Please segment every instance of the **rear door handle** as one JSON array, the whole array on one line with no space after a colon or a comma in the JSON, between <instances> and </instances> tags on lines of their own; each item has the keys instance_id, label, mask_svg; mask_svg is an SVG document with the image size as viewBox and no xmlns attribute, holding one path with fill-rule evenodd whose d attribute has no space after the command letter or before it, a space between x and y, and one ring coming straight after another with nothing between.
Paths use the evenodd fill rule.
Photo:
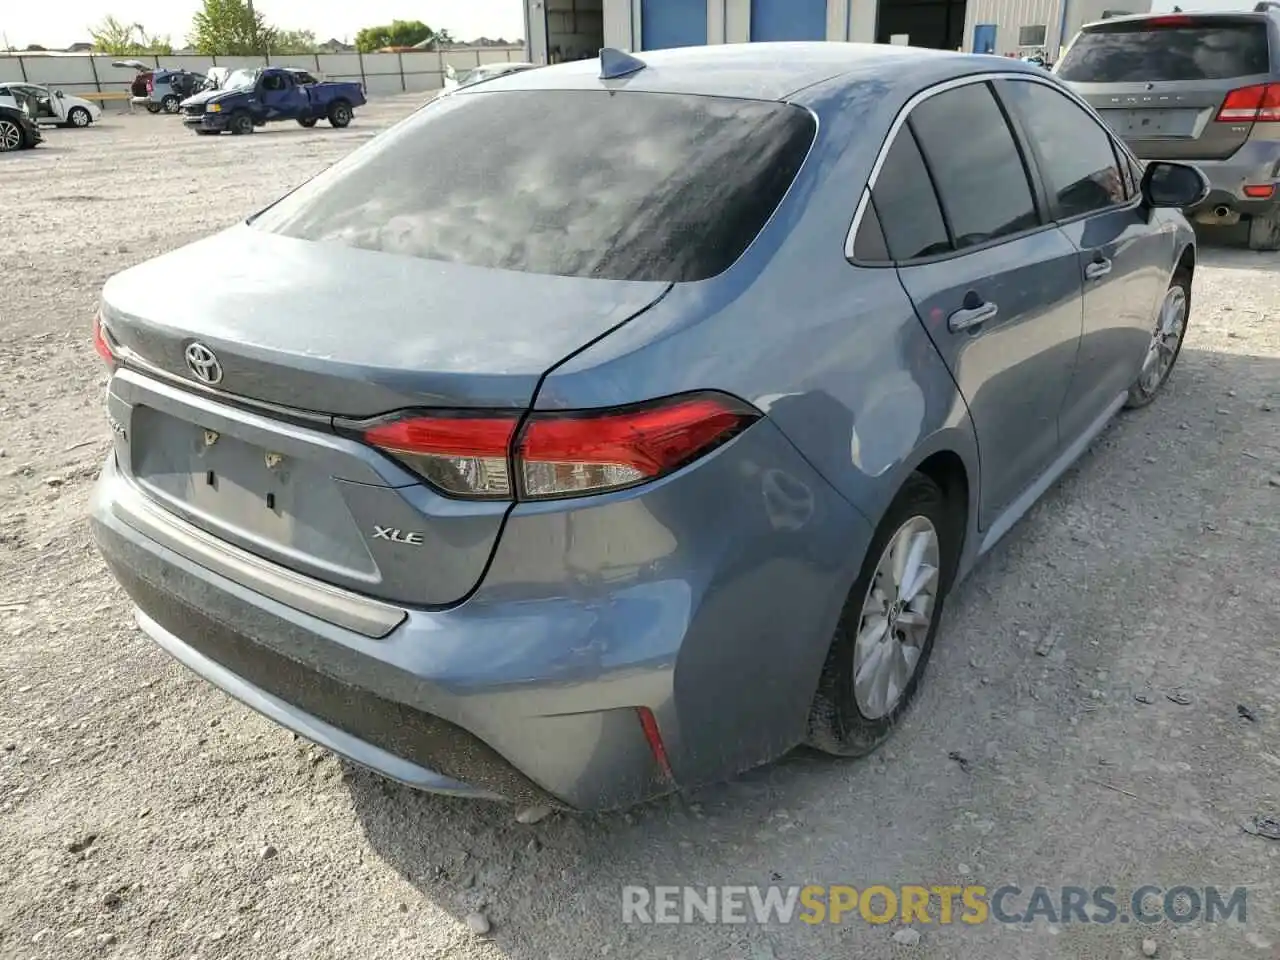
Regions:
<instances>
[{"instance_id":1,"label":"rear door handle","mask_svg":"<svg viewBox=\"0 0 1280 960\"><path fill-rule=\"evenodd\" d=\"M1093 280L1097 280L1108 275L1112 269L1112 261L1105 258L1100 258L1093 261L1086 266L1084 271L1086 279Z\"/></svg>"},{"instance_id":2,"label":"rear door handle","mask_svg":"<svg viewBox=\"0 0 1280 960\"><path fill-rule=\"evenodd\" d=\"M984 302L975 307L969 307L958 309L948 317L948 329L952 332L957 332L978 326L996 317L998 313L998 305L992 302Z\"/></svg>"}]
</instances>

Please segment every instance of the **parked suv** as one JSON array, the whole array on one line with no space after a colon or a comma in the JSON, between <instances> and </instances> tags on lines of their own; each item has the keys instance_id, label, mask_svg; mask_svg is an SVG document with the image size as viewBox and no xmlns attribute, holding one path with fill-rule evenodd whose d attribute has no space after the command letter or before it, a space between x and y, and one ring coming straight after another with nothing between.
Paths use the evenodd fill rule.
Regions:
<instances>
[{"instance_id":1,"label":"parked suv","mask_svg":"<svg viewBox=\"0 0 1280 960\"><path fill-rule=\"evenodd\" d=\"M137 74L130 88L132 104L143 107L151 113L177 113L181 102L204 86L205 79L203 75L182 69L174 70L152 67L137 60L113 61L112 66L120 68L133 68Z\"/></svg>"},{"instance_id":2,"label":"parked suv","mask_svg":"<svg viewBox=\"0 0 1280 960\"><path fill-rule=\"evenodd\" d=\"M1100 112L1141 159L1192 161L1207 175L1213 188L1205 203L1190 212L1198 222L1228 224L1248 220L1250 247L1261 250L1280 250L1280 1L1259 2L1254 11L1126 16L1084 25L1054 71Z\"/></svg>"}]
</instances>

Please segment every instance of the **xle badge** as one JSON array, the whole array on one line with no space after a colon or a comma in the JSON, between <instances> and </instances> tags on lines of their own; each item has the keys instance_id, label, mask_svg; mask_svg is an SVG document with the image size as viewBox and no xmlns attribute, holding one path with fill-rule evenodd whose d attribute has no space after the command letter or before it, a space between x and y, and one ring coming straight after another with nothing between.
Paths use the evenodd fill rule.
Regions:
<instances>
[{"instance_id":1,"label":"xle badge","mask_svg":"<svg viewBox=\"0 0 1280 960\"><path fill-rule=\"evenodd\" d=\"M424 542L421 534L414 532L403 532L399 529L374 525L374 539L382 539L398 543L410 545L420 545Z\"/></svg>"}]
</instances>

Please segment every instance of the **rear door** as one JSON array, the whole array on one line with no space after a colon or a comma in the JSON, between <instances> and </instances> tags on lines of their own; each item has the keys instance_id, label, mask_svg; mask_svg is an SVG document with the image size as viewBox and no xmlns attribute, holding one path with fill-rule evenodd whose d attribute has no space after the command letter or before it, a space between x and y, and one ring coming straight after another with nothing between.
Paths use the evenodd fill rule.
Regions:
<instances>
[{"instance_id":1,"label":"rear door","mask_svg":"<svg viewBox=\"0 0 1280 960\"><path fill-rule=\"evenodd\" d=\"M1062 442L1067 445L1090 428L1133 382L1150 339L1156 301L1165 289L1172 260L1172 235L1151 219L1138 194L1138 185L1124 153L1104 127L1066 93L1031 78L1009 78L994 85L1015 119L1046 186L1052 217L1077 250L1083 289L1083 329L1079 355L1059 420Z\"/></svg>"},{"instance_id":2,"label":"rear door","mask_svg":"<svg viewBox=\"0 0 1280 960\"><path fill-rule=\"evenodd\" d=\"M1042 195L989 84L972 82L933 95L915 107L898 133L872 188L872 206L904 287L969 406L982 459L980 522L984 529L1050 465L1058 450L1057 414L1072 374L1081 331L1081 284L1076 248L1049 222Z\"/></svg>"},{"instance_id":3,"label":"rear door","mask_svg":"<svg viewBox=\"0 0 1280 960\"><path fill-rule=\"evenodd\" d=\"M1230 112L1217 119L1233 90L1265 84L1273 79L1274 29L1266 15L1242 13L1237 15L1215 14L1200 16L1180 14L1101 22L1087 26L1077 37L1057 68L1056 74L1071 85L1143 159L1227 159L1248 139L1253 125L1250 111L1239 115L1245 119L1232 120Z\"/></svg>"}]
</instances>

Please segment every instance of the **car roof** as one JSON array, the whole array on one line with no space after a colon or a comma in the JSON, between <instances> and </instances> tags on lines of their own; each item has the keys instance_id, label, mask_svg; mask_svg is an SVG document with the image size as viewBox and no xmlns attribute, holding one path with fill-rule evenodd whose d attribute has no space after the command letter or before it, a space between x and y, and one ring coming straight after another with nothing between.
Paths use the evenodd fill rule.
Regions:
<instances>
[{"instance_id":1,"label":"car roof","mask_svg":"<svg viewBox=\"0 0 1280 960\"><path fill-rule=\"evenodd\" d=\"M831 42L757 42L649 51L633 54L647 65L642 70L615 80L600 80L600 59L594 58L510 73L492 80L469 95L487 95L499 91L587 89L631 90L661 93L682 93L750 99L793 100L799 92L822 83L825 94L831 91L830 81L841 78L852 84L874 79L891 84L911 82L917 89L946 78L974 72L1039 72L1031 65L1007 58L883 44Z\"/></svg>"}]
</instances>

